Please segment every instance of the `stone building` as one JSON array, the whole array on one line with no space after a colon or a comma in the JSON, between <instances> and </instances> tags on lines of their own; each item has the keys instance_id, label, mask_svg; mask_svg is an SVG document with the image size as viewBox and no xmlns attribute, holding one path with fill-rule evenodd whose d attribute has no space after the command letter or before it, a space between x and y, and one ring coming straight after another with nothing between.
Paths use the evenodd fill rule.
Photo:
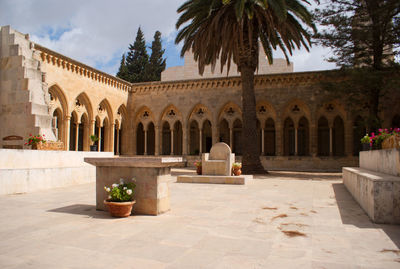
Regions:
<instances>
[{"instance_id":1,"label":"stone building","mask_svg":"<svg viewBox=\"0 0 400 269\"><path fill-rule=\"evenodd\" d=\"M89 134L97 134L100 138L98 150L113 152L118 155L183 155L190 162L209 150L214 143L223 141L230 145L235 153L240 156L242 150L241 139L242 120L241 101L241 80L238 76L229 77L223 76L189 79L184 67L177 67L164 71L163 81L132 84L29 41L29 37L5 26L0 28L0 101L1 105L0 122L0 147L4 147L6 143L3 139L10 136L18 136L25 139L30 133L46 135L47 139L63 141L65 150L88 151L90 143ZM364 115L354 115L342 100L326 100L326 95L320 85L327 71L293 73L293 66L284 67L278 59L276 69L269 67L265 70L261 67L255 81L260 148L260 157L266 169L313 169L337 170L344 166L358 165L359 138L365 134L365 129L361 124ZM400 125L400 96L394 96L387 102L387 110L381 112L386 126ZM188 67L193 68L192 62Z\"/></svg>"}]
</instances>

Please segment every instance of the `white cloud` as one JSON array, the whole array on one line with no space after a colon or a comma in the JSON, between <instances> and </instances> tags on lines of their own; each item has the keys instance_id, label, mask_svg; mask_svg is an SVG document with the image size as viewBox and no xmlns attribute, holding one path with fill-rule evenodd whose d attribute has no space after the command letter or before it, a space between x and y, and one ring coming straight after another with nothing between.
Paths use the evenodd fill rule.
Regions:
<instances>
[{"instance_id":1,"label":"white cloud","mask_svg":"<svg viewBox=\"0 0 400 269\"><path fill-rule=\"evenodd\" d=\"M37 1L21 0L0 0L0 25L8 25L21 32L30 34L32 40L44 46L89 65L96 67L112 74L116 73L122 53L127 51L128 45L134 41L138 27L141 26L147 42L150 43L153 39L154 32L158 30L162 33L164 42L168 42L168 49L173 51L166 51L166 56L173 62L172 58L176 57L181 45L174 48L172 45L176 35L175 24L178 18L177 9L184 1L180 0L75 0L64 1L44 0ZM327 64L321 57L323 50L313 50L309 55L301 51L290 59L294 62L296 71L313 70L329 68Z\"/></svg>"}]
</instances>

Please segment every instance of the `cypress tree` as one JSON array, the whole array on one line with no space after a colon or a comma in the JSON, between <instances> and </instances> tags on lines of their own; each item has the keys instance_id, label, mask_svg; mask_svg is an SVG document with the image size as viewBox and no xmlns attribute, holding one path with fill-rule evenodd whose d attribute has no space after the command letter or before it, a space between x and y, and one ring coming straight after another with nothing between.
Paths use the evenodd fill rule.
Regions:
<instances>
[{"instance_id":1,"label":"cypress tree","mask_svg":"<svg viewBox=\"0 0 400 269\"><path fill-rule=\"evenodd\" d=\"M122 57L119 69L116 75L119 78L123 79L127 81L129 81L129 76L126 64L125 53L122 56Z\"/></svg>"},{"instance_id":2,"label":"cypress tree","mask_svg":"<svg viewBox=\"0 0 400 269\"><path fill-rule=\"evenodd\" d=\"M154 36L154 40L152 43L151 49L152 51L148 67L146 72L148 77L149 81L160 81L161 79L161 72L165 70L166 65L166 61L163 57L163 55L165 51L162 47L161 38L161 33L158 31L156 31Z\"/></svg>"},{"instance_id":3,"label":"cypress tree","mask_svg":"<svg viewBox=\"0 0 400 269\"><path fill-rule=\"evenodd\" d=\"M149 58L146 49L146 45L143 33L139 26L135 42L129 45L129 51L126 60L126 66L128 71L129 77L129 81L134 83L137 82L143 82L148 80L146 74L146 69L148 64Z\"/></svg>"}]
</instances>

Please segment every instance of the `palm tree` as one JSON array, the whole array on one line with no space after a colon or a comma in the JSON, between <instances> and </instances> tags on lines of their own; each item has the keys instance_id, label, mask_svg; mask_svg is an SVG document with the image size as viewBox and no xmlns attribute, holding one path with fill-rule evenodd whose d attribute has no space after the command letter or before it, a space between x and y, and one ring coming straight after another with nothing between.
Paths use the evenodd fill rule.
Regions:
<instances>
[{"instance_id":1,"label":"palm tree","mask_svg":"<svg viewBox=\"0 0 400 269\"><path fill-rule=\"evenodd\" d=\"M198 63L199 73L203 74L206 65L211 65L213 71L217 60L221 62L221 73L226 64L228 73L232 62L236 64L241 75L242 83L243 136L243 160L243 173L265 173L258 155L258 144L256 122L256 107L254 87L254 74L258 66L259 47L261 43L271 65L273 61L272 52L279 47L283 52L289 64L288 54L292 55L293 49L303 46L308 50L310 45L310 35L304 27L310 27L315 30L311 15L302 2L309 2L305 0L188 0L176 11L181 14L175 26L179 31L175 41L176 45L183 40L183 46L181 52L182 58L186 51L192 50L195 59Z\"/></svg>"}]
</instances>

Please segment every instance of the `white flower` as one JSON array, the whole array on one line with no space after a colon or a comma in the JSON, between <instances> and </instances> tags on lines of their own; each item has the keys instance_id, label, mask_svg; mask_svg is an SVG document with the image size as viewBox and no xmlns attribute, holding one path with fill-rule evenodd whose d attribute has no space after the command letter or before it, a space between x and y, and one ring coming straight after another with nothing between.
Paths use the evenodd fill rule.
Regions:
<instances>
[{"instance_id":1,"label":"white flower","mask_svg":"<svg viewBox=\"0 0 400 269\"><path fill-rule=\"evenodd\" d=\"M111 195L110 196L109 194L108 199L111 199Z\"/></svg>"},{"instance_id":2,"label":"white flower","mask_svg":"<svg viewBox=\"0 0 400 269\"><path fill-rule=\"evenodd\" d=\"M119 184L114 183L113 185L112 183L112 188L115 188L119 186Z\"/></svg>"},{"instance_id":3,"label":"white flower","mask_svg":"<svg viewBox=\"0 0 400 269\"><path fill-rule=\"evenodd\" d=\"M137 180L134 178L130 179L134 182Z\"/></svg>"},{"instance_id":4,"label":"white flower","mask_svg":"<svg viewBox=\"0 0 400 269\"><path fill-rule=\"evenodd\" d=\"M128 195L131 195L132 194L132 190L130 189L129 189L126 191Z\"/></svg>"},{"instance_id":5,"label":"white flower","mask_svg":"<svg viewBox=\"0 0 400 269\"><path fill-rule=\"evenodd\" d=\"M106 191L109 192L112 190L110 188L106 188Z\"/></svg>"},{"instance_id":6,"label":"white flower","mask_svg":"<svg viewBox=\"0 0 400 269\"><path fill-rule=\"evenodd\" d=\"M124 187L123 190L127 190L127 187Z\"/></svg>"},{"instance_id":7,"label":"white flower","mask_svg":"<svg viewBox=\"0 0 400 269\"><path fill-rule=\"evenodd\" d=\"M120 178L120 184L123 185L124 183L124 179L122 178Z\"/></svg>"}]
</instances>

